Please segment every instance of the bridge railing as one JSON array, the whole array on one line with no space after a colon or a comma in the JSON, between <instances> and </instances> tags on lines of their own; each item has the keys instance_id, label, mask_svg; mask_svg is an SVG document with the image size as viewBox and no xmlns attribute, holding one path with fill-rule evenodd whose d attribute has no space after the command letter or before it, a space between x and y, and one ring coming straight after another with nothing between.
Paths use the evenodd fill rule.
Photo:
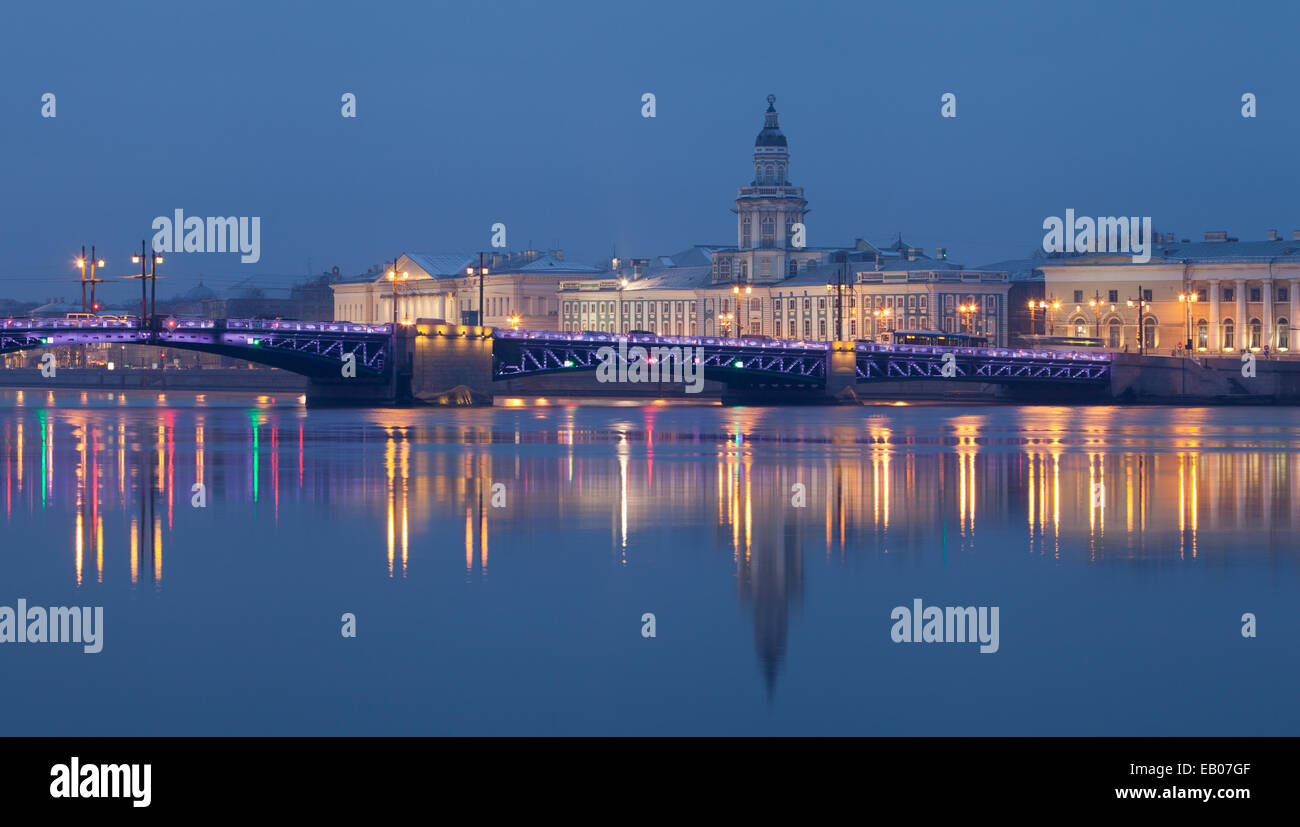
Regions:
<instances>
[{"instance_id":1,"label":"bridge railing","mask_svg":"<svg viewBox=\"0 0 1300 827\"><path fill-rule=\"evenodd\" d=\"M251 319L227 319L223 320L201 319L174 319L174 329L217 329L223 321L226 330L246 330L302 332L361 333L387 335L391 333L391 324L372 325L347 322L310 322L279 320Z\"/></svg>"},{"instance_id":2,"label":"bridge railing","mask_svg":"<svg viewBox=\"0 0 1300 827\"><path fill-rule=\"evenodd\" d=\"M857 343L856 348L857 352L886 353L912 353L924 355L934 355L950 353L980 357L1006 358L1043 359L1059 360L1063 359L1094 362L1111 362L1113 354L1106 352L1084 351L1053 351L1019 348L959 347L949 347L934 345L920 345Z\"/></svg>"},{"instance_id":3,"label":"bridge railing","mask_svg":"<svg viewBox=\"0 0 1300 827\"><path fill-rule=\"evenodd\" d=\"M134 319L106 318L83 319L47 318L7 318L0 321L0 327L7 329L29 329L33 328L54 329L134 329L138 327L138 321Z\"/></svg>"},{"instance_id":4,"label":"bridge railing","mask_svg":"<svg viewBox=\"0 0 1300 827\"><path fill-rule=\"evenodd\" d=\"M826 351L831 349L832 343L828 341L735 337L702 337L647 334L626 334L592 331L561 331L496 329L493 335L499 338L510 339L616 343L625 338L629 344L655 344L757 348L779 350L809 350ZM1114 355L1108 352L1086 351L1055 351L1019 348L975 347L949 347L934 345L912 345L857 342L854 349L860 353L912 353L920 355L937 355L950 352L960 355L997 358L1060 359L1090 362L1111 362Z\"/></svg>"},{"instance_id":5,"label":"bridge railing","mask_svg":"<svg viewBox=\"0 0 1300 827\"><path fill-rule=\"evenodd\" d=\"M764 339L742 337L736 338L641 334L625 334L601 332L525 330L496 329L492 334L498 338L532 340L553 340L579 342L604 342L615 343L625 339L629 344L739 347L784 350L792 349L825 351L830 349L830 343L825 341Z\"/></svg>"}]
</instances>

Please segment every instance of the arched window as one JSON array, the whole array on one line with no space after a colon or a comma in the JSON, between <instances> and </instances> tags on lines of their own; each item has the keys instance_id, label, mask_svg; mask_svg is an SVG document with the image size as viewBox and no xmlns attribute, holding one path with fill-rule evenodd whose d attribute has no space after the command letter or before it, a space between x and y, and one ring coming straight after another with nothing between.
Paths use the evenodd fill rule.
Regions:
<instances>
[{"instance_id":1,"label":"arched window","mask_svg":"<svg viewBox=\"0 0 1300 827\"><path fill-rule=\"evenodd\" d=\"M1112 349L1118 350L1121 346L1122 336L1122 323L1117 319L1111 321L1108 326L1108 339L1107 346Z\"/></svg>"},{"instance_id":2,"label":"arched window","mask_svg":"<svg viewBox=\"0 0 1300 827\"><path fill-rule=\"evenodd\" d=\"M1144 349L1149 352L1153 351L1157 347L1158 341L1157 331L1159 323L1156 317L1149 315L1145 318L1143 331Z\"/></svg>"},{"instance_id":3,"label":"arched window","mask_svg":"<svg viewBox=\"0 0 1300 827\"><path fill-rule=\"evenodd\" d=\"M1071 320L1072 331L1074 336L1081 337L1088 337L1090 334L1089 325L1085 318L1081 316Z\"/></svg>"},{"instance_id":4,"label":"arched window","mask_svg":"<svg viewBox=\"0 0 1300 827\"><path fill-rule=\"evenodd\" d=\"M764 215L761 220L761 246L766 247L772 247L775 242L775 228L776 224L774 216L770 215Z\"/></svg>"},{"instance_id":5,"label":"arched window","mask_svg":"<svg viewBox=\"0 0 1300 827\"><path fill-rule=\"evenodd\" d=\"M768 164L765 169L765 181L770 184L775 182L775 168L773 164Z\"/></svg>"},{"instance_id":6,"label":"arched window","mask_svg":"<svg viewBox=\"0 0 1300 827\"><path fill-rule=\"evenodd\" d=\"M1249 347L1252 349L1259 349L1262 345L1262 326L1259 318L1252 318L1249 323Z\"/></svg>"},{"instance_id":7,"label":"arched window","mask_svg":"<svg viewBox=\"0 0 1300 827\"><path fill-rule=\"evenodd\" d=\"M786 179L786 168L785 164L777 164L777 184L784 184Z\"/></svg>"},{"instance_id":8,"label":"arched window","mask_svg":"<svg viewBox=\"0 0 1300 827\"><path fill-rule=\"evenodd\" d=\"M1280 350L1289 350L1289 325L1287 319L1282 318L1277 321L1276 329L1277 347Z\"/></svg>"},{"instance_id":9,"label":"arched window","mask_svg":"<svg viewBox=\"0 0 1300 827\"><path fill-rule=\"evenodd\" d=\"M1196 322L1196 346L1198 350L1208 350L1208 324L1206 320L1201 319Z\"/></svg>"},{"instance_id":10,"label":"arched window","mask_svg":"<svg viewBox=\"0 0 1300 827\"><path fill-rule=\"evenodd\" d=\"M1232 319L1225 319L1222 323L1222 348L1225 350L1233 350L1235 346L1234 329L1234 323Z\"/></svg>"}]
</instances>

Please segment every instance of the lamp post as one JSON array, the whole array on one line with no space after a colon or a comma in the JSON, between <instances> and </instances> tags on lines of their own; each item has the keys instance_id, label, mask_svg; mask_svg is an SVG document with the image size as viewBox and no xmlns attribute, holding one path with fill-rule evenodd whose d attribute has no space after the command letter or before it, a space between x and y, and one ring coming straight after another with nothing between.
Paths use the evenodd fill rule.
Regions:
<instances>
[{"instance_id":1,"label":"lamp post","mask_svg":"<svg viewBox=\"0 0 1300 827\"><path fill-rule=\"evenodd\" d=\"M1139 297L1136 301L1132 299L1127 300L1128 307L1137 307L1137 325L1138 343L1139 347L1138 351L1139 355L1145 354L1144 318L1145 314L1145 309L1149 303L1143 298L1144 294L1139 284Z\"/></svg>"},{"instance_id":2,"label":"lamp post","mask_svg":"<svg viewBox=\"0 0 1300 827\"><path fill-rule=\"evenodd\" d=\"M971 315L976 311L976 305L973 303L968 305L966 304L959 305L958 309L962 317L963 326L963 330L968 333L974 332L970 329L971 321Z\"/></svg>"},{"instance_id":3,"label":"lamp post","mask_svg":"<svg viewBox=\"0 0 1300 827\"><path fill-rule=\"evenodd\" d=\"M90 305L95 305L95 285L103 280L95 277L96 266L103 267L105 264L104 260L96 258L95 248L92 244L91 257L86 259L84 244L81 249L81 254L75 263L80 272L82 307L82 314L87 312L86 284L90 284L91 288ZM89 276L85 273L89 264Z\"/></svg>"},{"instance_id":4,"label":"lamp post","mask_svg":"<svg viewBox=\"0 0 1300 827\"><path fill-rule=\"evenodd\" d=\"M1189 356L1193 348L1193 338L1191 326L1191 305L1198 301L1199 297L1197 293L1192 292L1190 293L1179 293L1178 298L1179 302L1183 304L1185 311L1185 327L1186 335L1185 356Z\"/></svg>"},{"instance_id":5,"label":"lamp post","mask_svg":"<svg viewBox=\"0 0 1300 827\"><path fill-rule=\"evenodd\" d=\"M741 285L738 283L733 285L733 294L736 298L736 310L734 317L736 318L737 336L742 335L742 324L743 314L741 311L741 304L742 300L740 296L742 292ZM745 284L743 292L746 296L752 294L752 286Z\"/></svg>"},{"instance_id":6,"label":"lamp post","mask_svg":"<svg viewBox=\"0 0 1300 827\"><path fill-rule=\"evenodd\" d=\"M873 341L879 341L881 324L887 324L888 319L892 312L891 308L886 307L884 308L877 308L872 311L873 321Z\"/></svg>"},{"instance_id":7,"label":"lamp post","mask_svg":"<svg viewBox=\"0 0 1300 827\"><path fill-rule=\"evenodd\" d=\"M466 275L472 277L477 275L479 280L478 310L476 322L479 327L485 326L484 309L484 286L485 278L489 271L488 267L484 265L484 252L479 252L479 265L477 269L472 266L466 268Z\"/></svg>"},{"instance_id":8,"label":"lamp post","mask_svg":"<svg viewBox=\"0 0 1300 827\"><path fill-rule=\"evenodd\" d=\"M834 290L836 294L835 299L835 319L836 341L843 341L843 291L846 284L844 269L838 269L836 273L836 282L825 285L828 291ZM853 284L847 284L848 289L852 294Z\"/></svg>"},{"instance_id":9,"label":"lamp post","mask_svg":"<svg viewBox=\"0 0 1300 827\"><path fill-rule=\"evenodd\" d=\"M1099 291L1095 291L1095 295L1093 299L1089 300L1089 304L1094 310L1094 334L1096 338L1100 338L1100 311L1102 306L1102 302L1100 298Z\"/></svg>"},{"instance_id":10,"label":"lamp post","mask_svg":"<svg viewBox=\"0 0 1300 827\"><path fill-rule=\"evenodd\" d=\"M399 280L405 281L409 278L409 274L405 271L399 274L395 270L397 259L395 259L393 269L390 269L387 275L389 281L392 289L392 307L393 329L396 333L398 322L398 290L397 285Z\"/></svg>"},{"instance_id":11,"label":"lamp post","mask_svg":"<svg viewBox=\"0 0 1300 827\"><path fill-rule=\"evenodd\" d=\"M723 330L723 338L728 338L730 335L730 326L735 314L729 313L723 313L718 317Z\"/></svg>"},{"instance_id":12,"label":"lamp post","mask_svg":"<svg viewBox=\"0 0 1300 827\"><path fill-rule=\"evenodd\" d=\"M626 278L620 278L618 290L618 304L617 329L624 334L628 333L627 326L623 318L623 290L630 284Z\"/></svg>"}]
</instances>

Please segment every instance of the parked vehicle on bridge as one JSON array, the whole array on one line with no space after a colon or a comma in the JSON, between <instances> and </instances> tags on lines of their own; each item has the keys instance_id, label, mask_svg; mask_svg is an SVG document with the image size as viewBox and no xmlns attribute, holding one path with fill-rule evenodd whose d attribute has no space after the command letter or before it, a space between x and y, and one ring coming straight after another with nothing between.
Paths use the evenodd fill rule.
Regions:
<instances>
[{"instance_id":1,"label":"parked vehicle on bridge","mask_svg":"<svg viewBox=\"0 0 1300 827\"><path fill-rule=\"evenodd\" d=\"M95 319L100 317L93 313L73 312L75 313L66 313L66 319Z\"/></svg>"},{"instance_id":2,"label":"parked vehicle on bridge","mask_svg":"<svg viewBox=\"0 0 1300 827\"><path fill-rule=\"evenodd\" d=\"M988 337L983 335L959 333L947 333L938 331L906 330L881 332L882 341L886 343L909 345L918 345L948 347L975 347L982 348L988 346Z\"/></svg>"}]
</instances>

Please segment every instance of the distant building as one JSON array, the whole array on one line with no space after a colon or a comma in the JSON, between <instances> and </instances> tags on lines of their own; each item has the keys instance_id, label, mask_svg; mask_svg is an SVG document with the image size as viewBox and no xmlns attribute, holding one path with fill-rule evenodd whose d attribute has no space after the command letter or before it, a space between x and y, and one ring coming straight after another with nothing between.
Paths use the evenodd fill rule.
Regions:
<instances>
[{"instance_id":1,"label":"distant building","mask_svg":"<svg viewBox=\"0 0 1300 827\"><path fill-rule=\"evenodd\" d=\"M739 189L734 210L737 216L737 245L699 245L676 255L647 259L612 260L610 270L597 278L568 279L560 284L561 329L618 332L641 330L664 334L716 335L760 335L791 339L876 338L885 332L908 329L987 334L993 344L1007 344L1011 327L1009 300L1012 284L1009 273L999 270L968 270L949 261L942 247L933 258L899 238L889 245L877 247L859 238L849 247L796 246L807 233L804 190L790 182L788 141L780 129L772 95L762 125L753 149L754 180Z\"/></svg>"},{"instance_id":2,"label":"distant building","mask_svg":"<svg viewBox=\"0 0 1300 827\"><path fill-rule=\"evenodd\" d=\"M1044 274L1047 297L1062 304L1055 320L1056 332L1100 337L1113 349L1138 351L1138 300L1147 301L1142 327L1143 346L1148 352L1170 354L1190 339L1194 352L1220 353L1268 348L1272 352L1291 352L1296 346L1292 329L1300 312L1300 231L1287 241L1274 229L1266 240L1242 242L1222 231L1206 232L1203 241L1177 240L1172 233L1156 237L1149 262L1137 265L1130 256L1105 253L1050 257L1038 265Z\"/></svg>"},{"instance_id":3,"label":"distant building","mask_svg":"<svg viewBox=\"0 0 1300 827\"><path fill-rule=\"evenodd\" d=\"M419 318L439 319L458 324L473 324L478 317L479 275L466 275L467 268L479 269L479 254L430 254L410 253L399 255L395 267L390 263L359 276L330 285L334 296L334 319L366 323L385 323L394 320L394 299L398 321L412 321ZM559 311L556 293L561 281L577 277L588 278L601 275L598 268L564 260L563 250L541 251L530 250L520 253L499 252L485 255L482 264L490 270L483 283L484 323L491 326L509 326L515 317L520 328L557 328ZM390 270L398 275L394 280L387 277Z\"/></svg>"}]
</instances>

